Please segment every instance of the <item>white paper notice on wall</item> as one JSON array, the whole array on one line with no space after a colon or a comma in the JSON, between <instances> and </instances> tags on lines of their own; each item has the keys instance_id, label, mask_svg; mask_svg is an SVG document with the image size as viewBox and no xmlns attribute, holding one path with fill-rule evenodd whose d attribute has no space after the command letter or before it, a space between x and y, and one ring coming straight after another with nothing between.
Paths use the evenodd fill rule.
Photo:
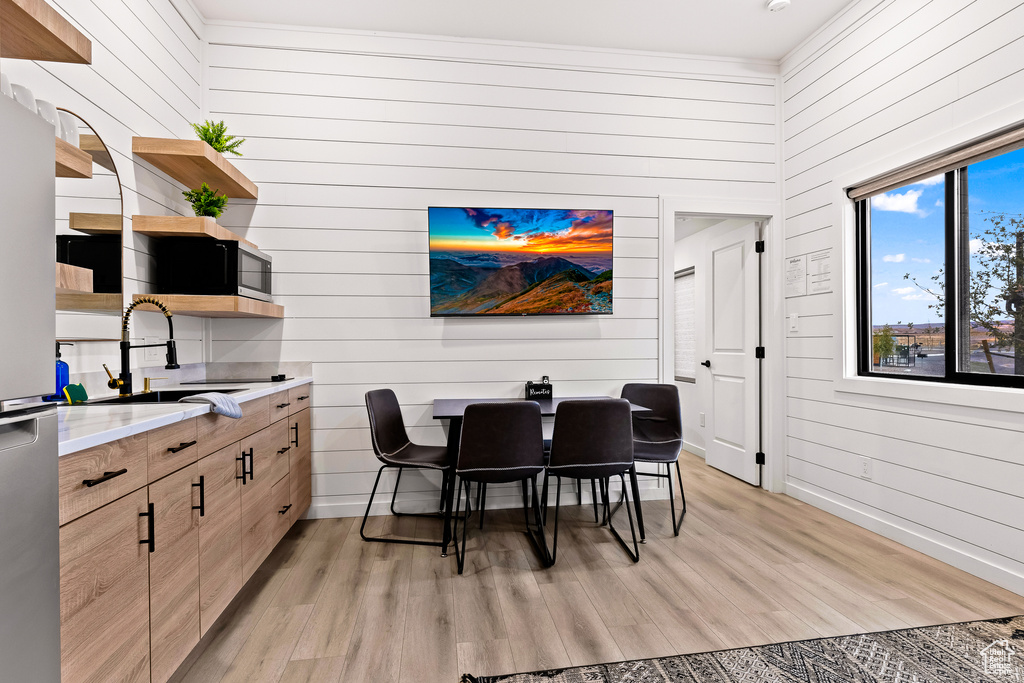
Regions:
<instances>
[{"instance_id":1,"label":"white paper notice on wall","mask_svg":"<svg viewBox=\"0 0 1024 683\"><path fill-rule=\"evenodd\" d=\"M807 280L807 294L815 294L832 292L831 259L832 261L831 248L807 254L808 267Z\"/></svg>"},{"instance_id":2,"label":"white paper notice on wall","mask_svg":"<svg viewBox=\"0 0 1024 683\"><path fill-rule=\"evenodd\" d=\"M785 275L785 297L788 298L807 295L807 254L799 256L791 257L786 258Z\"/></svg>"}]
</instances>

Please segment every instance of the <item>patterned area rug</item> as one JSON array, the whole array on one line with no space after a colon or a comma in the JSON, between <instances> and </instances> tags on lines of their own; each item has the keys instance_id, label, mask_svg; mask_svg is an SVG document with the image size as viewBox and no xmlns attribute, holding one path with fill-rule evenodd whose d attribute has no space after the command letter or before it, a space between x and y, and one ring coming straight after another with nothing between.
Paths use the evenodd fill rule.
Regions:
<instances>
[{"instance_id":1,"label":"patterned area rug","mask_svg":"<svg viewBox=\"0 0 1024 683\"><path fill-rule=\"evenodd\" d=\"M982 683L1024 683L1024 616L793 642L712 652L491 677L462 676L463 683Z\"/></svg>"}]
</instances>

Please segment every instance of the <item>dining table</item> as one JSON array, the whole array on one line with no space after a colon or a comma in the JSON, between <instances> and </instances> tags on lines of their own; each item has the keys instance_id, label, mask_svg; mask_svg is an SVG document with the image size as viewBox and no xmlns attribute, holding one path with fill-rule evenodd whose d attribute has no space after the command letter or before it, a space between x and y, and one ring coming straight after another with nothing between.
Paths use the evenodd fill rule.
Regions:
<instances>
[{"instance_id":1,"label":"dining table","mask_svg":"<svg viewBox=\"0 0 1024 683\"><path fill-rule=\"evenodd\" d=\"M619 397L601 396L566 396L562 397L540 398L434 398L432 419L449 421L447 440L448 460L453 468L457 463L463 417L467 406L479 403L502 403L528 400L538 404L542 417L554 417L559 404L564 401L599 400ZM444 523L442 555L446 555L448 542L451 542L451 519L455 489L455 476L451 476L448 490L444 492L445 502L445 519ZM634 480L632 493L638 516L638 521L642 529L642 517L640 517L639 491ZM650 408L630 403L631 412L650 412Z\"/></svg>"}]
</instances>

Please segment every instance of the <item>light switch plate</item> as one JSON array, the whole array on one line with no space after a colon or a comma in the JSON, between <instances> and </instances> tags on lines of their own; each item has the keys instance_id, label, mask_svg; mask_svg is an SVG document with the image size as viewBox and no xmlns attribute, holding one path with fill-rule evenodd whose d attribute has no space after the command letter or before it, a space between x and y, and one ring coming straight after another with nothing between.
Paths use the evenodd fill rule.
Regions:
<instances>
[{"instance_id":1,"label":"light switch plate","mask_svg":"<svg viewBox=\"0 0 1024 683\"><path fill-rule=\"evenodd\" d=\"M793 333L798 332L799 326L799 316L796 314L790 314L788 317L788 332Z\"/></svg>"},{"instance_id":2,"label":"light switch plate","mask_svg":"<svg viewBox=\"0 0 1024 683\"><path fill-rule=\"evenodd\" d=\"M151 361L161 361L162 353L161 347L149 347L144 349L144 360L148 362ZM144 337L143 344L159 344L161 340L158 338Z\"/></svg>"}]
</instances>

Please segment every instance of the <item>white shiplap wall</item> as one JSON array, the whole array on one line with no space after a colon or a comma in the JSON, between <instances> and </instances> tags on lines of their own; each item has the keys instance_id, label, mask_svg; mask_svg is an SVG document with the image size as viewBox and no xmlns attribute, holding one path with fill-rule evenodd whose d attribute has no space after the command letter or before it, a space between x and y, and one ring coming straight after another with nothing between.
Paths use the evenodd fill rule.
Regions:
<instances>
[{"instance_id":1,"label":"white shiplap wall","mask_svg":"<svg viewBox=\"0 0 1024 683\"><path fill-rule=\"evenodd\" d=\"M182 213L188 208L180 194L181 188L146 163L132 159L131 136L192 137L189 122L199 120L202 106L201 67L202 41L169 0L49 0L51 4L92 41L93 64L82 65L3 59L0 66L13 82L27 85L37 97L74 112L94 127L109 148L120 178L124 200L124 265L125 301L129 301L132 293L149 291L150 267L145 238L133 239L130 220L133 214ZM63 352L73 374L98 371L102 362L114 369L119 365L116 342L82 343ZM175 327L180 363L202 362L203 323L200 319L177 317ZM132 335L136 340L144 336L166 337L166 325L161 314L139 313L133 316ZM119 337L119 322L112 316L100 324L82 324L78 335ZM143 366L141 350L132 358L134 367ZM58 216L58 225L66 225L67 216ZM189 20L194 26L202 26L193 15ZM179 3L184 11L189 11L186 3Z\"/></svg>"},{"instance_id":2,"label":"white shiplap wall","mask_svg":"<svg viewBox=\"0 0 1024 683\"><path fill-rule=\"evenodd\" d=\"M430 417L434 397L522 396L524 381L549 375L559 394L617 394L625 381L656 381L658 374L658 196L770 198L776 197L776 67L727 61L472 41L281 28L208 25L205 82L208 113L248 139L239 166L261 187L258 204L230 209L223 220L274 257L275 300L285 306L286 318L278 323L228 319L213 323L213 361L312 360L315 382L313 416L314 516L362 514L378 464L372 453L363 398L366 390L387 385L397 391L412 440L442 445L443 428ZM601 208L615 210L615 313L608 317L452 320L428 318L427 206ZM411 476L401 484L411 499L434 499L436 488Z\"/></svg>"},{"instance_id":3,"label":"white shiplap wall","mask_svg":"<svg viewBox=\"0 0 1024 683\"><path fill-rule=\"evenodd\" d=\"M787 492L1024 594L1024 424L1018 411L981 408L997 391L962 402L949 390L902 387L902 399L882 384L842 377L854 339L849 313L852 301L851 210L841 188L1024 118L1024 5L1006 0L953 1L949 0L862 0L788 57L782 65L784 186L787 256L831 247L843 262L836 293L787 300L787 314L799 314L799 331L787 338ZM860 456L873 459L873 479L860 478Z\"/></svg>"}]
</instances>

